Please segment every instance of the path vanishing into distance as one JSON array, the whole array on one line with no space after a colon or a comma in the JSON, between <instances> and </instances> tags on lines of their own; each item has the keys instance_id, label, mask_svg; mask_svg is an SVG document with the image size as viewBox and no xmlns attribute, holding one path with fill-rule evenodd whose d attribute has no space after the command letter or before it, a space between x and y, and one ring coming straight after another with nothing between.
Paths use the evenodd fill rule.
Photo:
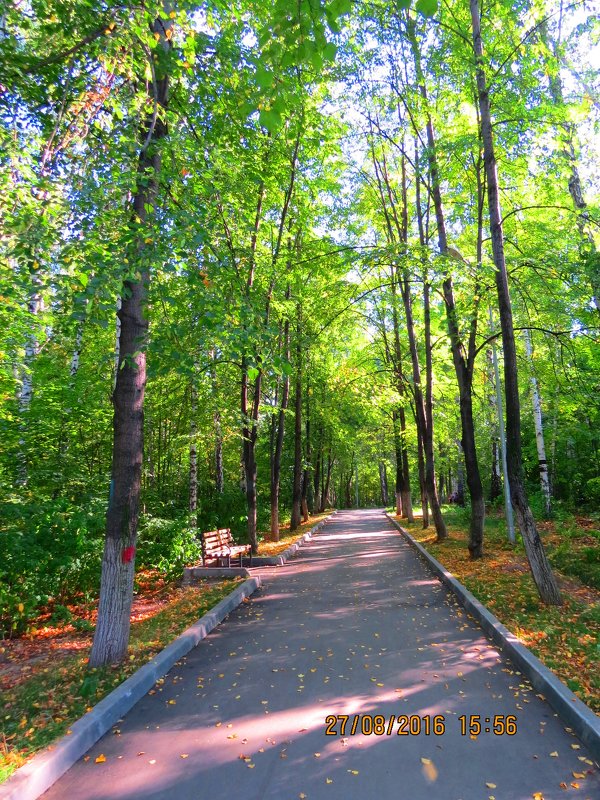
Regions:
<instances>
[{"instance_id":1,"label":"path vanishing into distance","mask_svg":"<svg viewBox=\"0 0 600 800\"><path fill-rule=\"evenodd\" d=\"M585 749L460 608L380 510L338 512L284 567L261 569L264 585L182 660L151 693L142 699L113 731L108 733L43 796L49 800L229 800L236 797L245 800L347 800L351 798L386 800L528 800L538 794L546 800L572 798L596 800L600 797L600 780ZM483 731L475 737L460 729L478 714ZM496 719L498 729L516 727L516 734L484 732Z\"/></svg>"}]
</instances>

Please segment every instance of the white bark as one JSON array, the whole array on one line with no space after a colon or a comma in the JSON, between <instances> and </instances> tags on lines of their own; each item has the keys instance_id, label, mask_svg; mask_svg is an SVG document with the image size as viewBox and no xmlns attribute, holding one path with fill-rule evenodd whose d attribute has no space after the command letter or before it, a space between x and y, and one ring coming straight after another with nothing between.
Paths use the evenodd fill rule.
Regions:
<instances>
[{"instance_id":1,"label":"white bark","mask_svg":"<svg viewBox=\"0 0 600 800\"><path fill-rule=\"evenodd\" d=\"M32 291L28 301L28 311L30 315L30 329L26 337L24 351L25 351L23 367L21 371L21 386L19 394L19 408L21 413L25 412L29 409L33 393L33 387L31 373L31 369L33 362L39 351L39 344L35 328L37 324L36 320L43 308L43 302L40 287L41 282L39 278L34 275L33 282Z\"/></svg>"},{"instance_id":2,"label":"white bark","mask_svg":"<svg viewBox=\"0 0 600 800\"><path fill-rule=\"evenodd\" d=\"M523 332L526 351L530 372L530 379L534 419L536 443L538 457L540 481L541 489L544 500L544 508L546 516L549 516L551 512L551 493L544 437L541 401L537 380L533 368L533 355L530 331L526 329Z\"/></svg>"},{"instance_id":3,"label":"white bark","mask_svg":"<svg viewBox=\"0 0 600 800\"><path fill-rule=\"evenodd\" d=\"M70 376L72 380L75 377L79 369L84 327L83 321L80 321L76 334L75 345L71 359L70 370Z\"/></svg>"},{"instance_id":4,"label":"white bark","mask_svg":"<svg viewBox=\"0 0 600 800\"><path fill-rule=\"evenodd\" d=\"M514 544L516 540L514 524L514 520L508 475L506 452L506 441L504 425L504 418L502 396L502 389L500 380L497 351L494 339L492 342L492 356L494 371L494 377L496 397L496 405L499 433L499 440L501 455L503 482L505 514L509 541ZM492 310L490 306L489 310L490 332L494 333L494 326Z\"/></svg>"}]
</instances>

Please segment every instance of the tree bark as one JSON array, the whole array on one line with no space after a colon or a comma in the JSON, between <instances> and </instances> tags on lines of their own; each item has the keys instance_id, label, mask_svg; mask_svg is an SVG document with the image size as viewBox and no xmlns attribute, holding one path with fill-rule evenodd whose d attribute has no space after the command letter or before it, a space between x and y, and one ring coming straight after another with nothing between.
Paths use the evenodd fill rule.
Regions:
<instances>
[{"instance_id":1,"label":"tree bark","mask_svg":"<svg viewBox=\"0 0 600 800\"><path fill-rule=\"evenodd\" d=\"M275 438L271 461L270 488L270 533L272 541L279 541L279 504L281 461L284 437L285 416L288 407L290 380L287 371L283 376L282 396L276 423ZM289 320L286 315L283 332L283 348L286 359L289 363L290 354L289 343ZM289 282L286 291L286 301L290 298L290 287Z\"/></svg>"},{"instance_id":2,"label":"tree bark","mask_svg":"<svg viewBox=\"0 0 600 800\"><path fill-rule=\"evenodd\" d=\"M504 250L504 242L496 160L495 156L489 94L483 67L483 53L478 0L470 0L474 52L476 61L476 77L486 173L492 248L503 344L506 411L507 421L507 467L513 506L535 583L541 598L547 604L561 604L560 592L548 560L533 516L529 507L523 478L520 421L520 407L516 352L512 312Z\"/></svg>"},{"instance_id":3,"label":"tree bark","mask_svg":"<svg viewBox=\"0 0 600 800\"><path fill-rule=\"evenodd\" d=\"M190 527L195 529L197 525L198 478L197 447L197 423L198 395L196 383L196 377L194 376L190 385L191 401L190 432L189 461L189 497Z\"/></svg>"},{"instance_id":4,"label":"tree bark","mask_svg":"<svg viewBox=\"0 0 600 800\"><path fill-rule=\"evenodd\" d=\"M318 513L320 511L321 499L321 475L323 458L323 454L322 431L319 431L317 437L318 445L313 478L313 509L314 513Z\"/></svg>"},{"instance_id":5,"label":"tree bark","mask_svg":"<svg viewBox=\"0 0 600 800\"><path fill-rule=\"evenodd\" d=\"M326 508L330 506L330 486L333 463L331 448L331 445L328 450L327 461L327 468L324 472L325 477L321 499L320 511L323 512Z\"/></svg>"},{"instance_id":6,"label":"tree bark","mask_svg":"<svg viewBox=\"0 0 600 800\"><path fill-rule=\"evenodd\" d=\"M249 368L247 359L244 355L242 362L241 406L243 421L242 436L243 440L242 459L247 507L247 528L248 538L253 554L257 552L258 545L257 532L257 491L256 484L257 478L256 445L258 430L258 419L262 378L262 373L259 369L254 381L253 398L250 408L249 401Z\"/></svg>"},{"instance_id":7,"label":"tree bark","mask_svg":"<svg viewBox=\"0 0 600 800\"><path fill-rule=\"evenodd\" d=\"M417 425L418 455L418 467L419 477L420 495L422 514L422 528L426 530L429 526L429 509L426 486L425 479L425 461L422 437L422 435Z\"/></svg>"},{"instance_id":8,"label":"tree bark","mask_svg":"<svg viewBox=\"0 0 600 800\"><path fill-rule=\"evenodd\" d=\"M309 518L308 497L309 499L310 483L311 448L310 439L310 390L307 384L306 399L305 438L305 460L302 478L301 506L303 523L308 522ZM309 374L309 369L306 370Z\"/></svg>"},{"instance_id":9,"label":"tree bark","mask_svg":"<svg viewBox=\"0 0 600 800\"><path fill-rule=\"evenodd\" d=\"M298 314L296 354L297 361L296 368L295 391L295 417L294 440L294 459L291 515L290 528L292 532L299 527L301 519L302 484L302 362L301 325L301 309L298 305Z\"/></svg>"},{"instance_id":10,"label":"tree bark","mask_svg":"<svg viewBox=\"0 0 600 800\"><path fill-rule=\"evenodd\" d=\"M477 456L472 404L472 383L475 352L476 316L472 319L468 354L461 338L450 267L446 262L446 273L443 283L443 290L450 347L459 390L459 402L462 437L461 441L471 501L471 514L468 549L472 558L480 558L483 554L483 543L485 512L485 500ZM436 218L439 250L443 257L449 262L449 254L440 182L434 126L428 107L428 94L424 76L422 71L420 54L416 40L414 20L409 17L408 29L420 92L425 104L426 116L427 153L430 189ZM427 380L428 392L427 408L428 424L433 427L433 417L430 398L431 368L428 360ZM428 287L426 282L424 295L428 299ZM427 449L428 439L433 439L433 434L424 441ZM431 468L428 464L426 450L426 470ZM435 519L436 511L432 503L432 509ZM426 351L430 359L430 346Z\"/></svg>"},{"instance_id":11,"label":"tree bark","mask_svg":"<svg viewBox=\"0 0 600 800\"><path fill-rule=\"evenodd\" d=\"M215 489L218 495L223 494L224 488L224 478L223 455L222 451L223 441L221 423L221 414L218 405L218 387L217 374L215 362L216 356L214 348L210 353L212 363L210 373L213 404L214 442Z\"/></svg>"},{"instance_id":12,"label":"tree bark","mask_svg":"<svg viewBox=\"0 0 600 800\"><path fill-rule=\"evenodd\" d=\"M523 333L527 358L529 366L535 433L540 481L542 495L544 502L544 510L547 517L551 516L551 492L548 467L548 463L546 455L540 394L533 364L533 354L530 331L526 328Z\"/></svg>"},{"instance_id":13,"label":"tree bark","mask_svg":"<svg viewBox=\"0 0 600 800\"><path fill-rule=\"evenodd\" d=\"M385 508L387 508L389 499L388 494L387 470L385 462L379 461L379 466L380 486L382 503Z\"/></svg>"},{"instance_id":14,"label":"tree bark","mask_svg":"<svg viewBox=\"0 0 600 800\"><path fill-rule=\"evenodd\" d=\"M142 464L143 458L143 411L146 376L146 361L145 346L148 328L145 312L147 293L150 276L144 236L140 229L137 238L137 257L140 277L125 279L120 311L119 364L114 392L113 459L97 622L89 663L90 667L121 662L126 656L129 638ZM156 81L149 95L159 113L148 117L142 127L140 139L144 143L139 155L137 188L133 200L134 225L142 227L147 219L149 208L155 207L161 162L158 144L168 133L163 113L168 102L168 74L160 74L160 58L155 58ZM169 9L165 2L165 17L156 19L152 26L152 32L158 35L158 48L165 52L169 50L173 21L167 15Z\"/></svg>"}]
</instances>

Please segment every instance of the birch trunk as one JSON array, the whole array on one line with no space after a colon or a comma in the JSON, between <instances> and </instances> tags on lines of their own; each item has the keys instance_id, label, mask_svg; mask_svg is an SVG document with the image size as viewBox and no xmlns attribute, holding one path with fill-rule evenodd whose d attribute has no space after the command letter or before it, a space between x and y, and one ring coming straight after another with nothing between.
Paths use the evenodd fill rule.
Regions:
<instances>
[{"instance_id":1,"label":"birch trunk","mask_svg":"<svg viewBox=\"0 0 600 800\"><path fill-rule=\"evenodd\" d=\"M39 352L39 345L37 331L38 317L43 309L43 303L41 291L41 278L33 271L31 276L32 284L27 306L29 315L28 325L29 329L25 339L24 358L20 371L20 384L18 396L18 402L20 421L19 457L18 468L18 483L23 486L28 482L28 460L26 440L27 416L31 405L33 394L33 388L32 369L35 359Z\"/></svg>"},{"instance_id":2,"label":"birch trunk","mask_svg":"<svg viewBox=\"0 0 600 800\"><path fill-rule=\"evenodd\" d=\"M533 360L533 354L530 331L526 328L523 333L527 358L529 366L533 410L536 442L541 490L544 503L544 510L547 517L551 516L551 491L549 478L548 465L545 446L541 402L537 379L534 371Z\"/></svg>"},{"instance_id":3,"label":"birch trunk","mask_svg":"<svg viewBox=\"0 0 600 800\"><path fill-rule=\"evenodd\" d=\"M380 461L379 464L380 488L381 492L382 504L386 509L388 505L388 492L387 473L386 464L382 461Z\"/></svg>"},{"instance_id":4,"label":"birch trunk","mask_svg":"<svg viewBox=\"0 0 600 800\"><path fill-rule=\"evenodd\" d=\"M325 478L322 493L320 511L323 512L326 508L330 507L330 488L333 463L331 447L329 447L327 459L327 468L324 472Z\"/></svg>"},{"instance_id":5,"label":"birch trunk","mask_svg":"<svg viewBox=\"0 0 600 800\"><path fill-rule=\"evenodd\" d=\"M506 435L505 432L502 393L496 344L494 339L492 342L492 360L494 372L495 397L499 436L499 443L503 477L504 503L508 537L511 544L515 544L516 539L515 534L514 521L509 479L507 461ZM490 330L492 333L494 328L492 311L491 306L489 310Z\"/></svg>"}]
</instances>

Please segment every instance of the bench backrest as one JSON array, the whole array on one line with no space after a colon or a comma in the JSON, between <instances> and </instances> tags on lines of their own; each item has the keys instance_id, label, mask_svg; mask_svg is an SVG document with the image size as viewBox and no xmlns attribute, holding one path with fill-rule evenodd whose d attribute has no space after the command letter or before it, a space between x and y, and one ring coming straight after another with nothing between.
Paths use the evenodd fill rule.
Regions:
<instances>
[{"instance_id":1,"label":"bench backrest","mask_svg":"<svg viewBox=\"0 0 600 800\"><path fill-rule=\"evenodd\" d=\"M234 544L230 529L226 528L202 533L202 545L205 552L209 553L214 550L233 545Z\"/></svg>"}]
</instances>

